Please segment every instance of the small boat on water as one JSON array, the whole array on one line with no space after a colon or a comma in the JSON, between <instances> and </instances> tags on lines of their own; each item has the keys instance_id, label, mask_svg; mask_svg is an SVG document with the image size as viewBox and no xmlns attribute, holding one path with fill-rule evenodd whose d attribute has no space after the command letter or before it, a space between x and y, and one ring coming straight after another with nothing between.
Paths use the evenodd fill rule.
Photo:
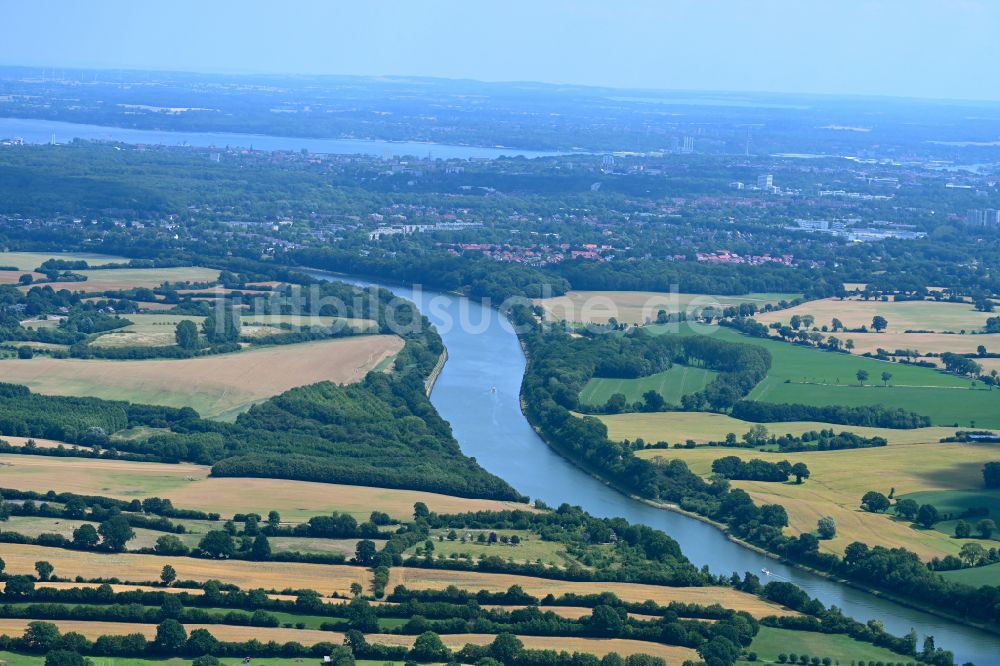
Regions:
<instances>
[{"instance_id":1,"label":"small boat on water","mask_svg":"<svg viewBox=\"0 0 1000 666\"><path fill-rule=\"evenodd\" d=\"M762 568L761 570L764 575L769 576L771 575L771 572L766 568Z\"/></svg>"},{"instance_id":2,"label":"small boat on water","mask_svg":"<svg viewBox=\"0 0 1000 666\"><path fill-rule=\"evenodd\" d=\"M491 393L497 393L497 389L495 385L491 387Z\"/></svg>"}]
</instances>

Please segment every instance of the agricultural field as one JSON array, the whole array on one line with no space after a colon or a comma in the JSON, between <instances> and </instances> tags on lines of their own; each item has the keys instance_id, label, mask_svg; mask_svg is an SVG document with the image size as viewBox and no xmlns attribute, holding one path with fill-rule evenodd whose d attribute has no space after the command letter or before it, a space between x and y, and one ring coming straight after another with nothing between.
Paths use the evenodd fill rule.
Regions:
<instances>
[{"instance_id":1,"label":"agricultural field","mask_svg":"<svg viewBox=\"0 0 1000 666\"><path fill-rule=\"evenodd\" d=\"M727 433L734 433L739 438L757 424L724 414L708 412L658 412L654 413L635 413L594 416L605 424L610 438L617 441L642 439L649 444L664 441L671 444L684 443L689 440L699 443L724 441ZM761 424L772 434L778 436L786 434L800 435L806 432L832 429L838 433L846 431L865 437L883 437L893 444L932 443L955 434L954 428L936 426L916 429L897 429L833 424L807 421L775 422Z\"/></svg>"},{"instance_id":2,"label":"agricultural field","mask_svg":"<svg viewBox=\"0 0 1000 666\"><path fill-rule=\"evenodd\" d=\"M205 417L231 419L255 403L294 387L326 380L342 383L359 382L370 370L402 348L403 341L396 336L375 335L323 340L305 343L246 350L235 354L225 354L186 359L112 360L33 358L29 360L7 359L0 361L0 373L5 381L29 386L33 391L53 395L87 396L175 407L192 407Z\"/></svg>"},{"instance_id":3,"label":"agricultural field","mask_svg":"<svg viewBox=\"0 0 1000 666\"><path fill-rule=\"evenodd\" d=\"M125 327L102 333L92 340L89 344L100 347L143 347L172 346L176 344L175 329L178 323L187 319L199 325L203 322L203 317L184 315L160 314L133 314L126 317L133 323Z\"/></svg>"},{"instance_id":4,"label":"agricultural field","mask_svg":"<svg viewBox=\"0 0 1000 666\"><path fill-rule=\"evenodd\" d=\"M351 583L359 583L367 589L371 581L371 570L357 566L278 562L254 562L238 560L214 560L129 553L117 554L80 551L21 544L3 544L2 554L8 574L33 574L35 561L46 560L54 566L56 575L65 578L102 576L118 578L123 581L144 583L158 580L163 566L168 563L175 567L179 578L203 582L214 579L249 589L257 588L274 589L313 589L323 595L339 594L349 596Z\"/></svg>"},{"instance_id":5,"label":"agricultural field","mask_svg":"<svg viewBox=\"0 0 1000 666\"><path fill-rule=\"evenodd\" d=\"M598 639L578 637L559 637L521 636L521 641L527 649L562 649L593 654L599 657L610 652L617 652L624 656L639 653L659 656L673 663L697 658L697 653L691 649L648 642L623 639ZM189 632L203 628L222 641L247 641L253 639L283 643L294 641L307 645L323 642L343 643L344 633L310 629L274 628L211 624L207 625L189 624L184 626ZM149 640L155 637L156 625L107 622L73 621L60 621L59 625L67 631L75 631L91 639L104 635L122 635L130 633L143 633ZM496 636L489 634L443 634L440 639L447 647L457 650L468 644L488 645ZM370 644L411 646L417 636L386 634L367 634L366 638ZM24 632L29 620L0 619L0 634L19 636ZM285 659L283 663L289 663L292 659Z\"/></svg>"},{"instance_id":6,"label":"agricultural field","mask_svg":"<svg viewBox=\"0 0 1000 666\"><path fill-rule=\"evenodd\" d=\"M120 263L127 263L130 259L123 257L110 255L80 252L0 252L0 266L12 266L23 272L31 270L38 267L48 259L57 259L67 261L85 261L91 266L99 266Z\"/></svg>"},{"instance_id":7,"label":"agricultural field","mask_svg":"<svg viewBox=\"0 0 1000 666\"><path fill-rule=\"evenodd\" d=\"M189 320L200 326L205 317L186 315L163 314L130 314L126 318L133 323L128 326L99 334L90 344L101 347L142 347L171 346L176 344L175 327L180 321ZM241 334L249 336L255 336L281 333L285 331L278 325L284 323L299 327L315 327L330 328L335 326L364 331L371 331L377 326L376 322L366 319L355 319L326 316L272 315L256 315L246 314L241 319ZM53 325L59 322L46 322L31 322L31 324Z\"/></svg>"},{"instance_id":8,"label":"agricultural field","mask_svg":"<svg viewBox=\"0 0 1000 666\"><path fill-rule=\"evenodd\" d=\"M597 406L604 405L614 393L622 393L629 403L640 401L644 393L650 390L656 391L670 404L679 405L681 397L701 390L716 377L718 373L706 369L675 364L668 370L644 377L633 379L605 378L591 378L580 393L580 401L584 404Z\"/></svg>"},{"instance_id":9,"label":"agricultural field","mask_svg":"<svg viewBox=\"0 0 1000 666\"><path fill-rule=\"evenodd\" d=\"M294 552L344 555L349 558L354 555L356 546L360 539L336 539L297 537L270 537L269 542L273 553ZM5 530L17 532L26 536L36 537L41 534L59 534L71 540L73 531L89 521L60 518L54 518L34 516L13 516L4 525ZM190 548L196 547L204 535L211 530L222 529L222 522L183 520L176 520L172 522L183 524L187 531L183 534L174 534L180 541ZM128 542L128 549L133 551L155 546L157 539L167 533L160 531L137 527L133 528L136 537ZM379 549L384 544L384 540L374 540ZM97 523L88 523L97 528Z\"/></svg>"},{"instance_id":10,"label":"agricultural field","mask_svg":"<svg viewBox=\"0 0 1000 666\"><path fill-rule=\"evenodd\" d=\"M898 350L913 350L922 354L951 352L964 354L977 352L979 346L985 346L988 352L1000 352L1000 334L912 333L871 333L836 334L840 338L853 340L856 354L870 353L875 354L880 348L892 353ZM934 358L924 358L923 360L934 362ZM987 359L975 359L981 364Z\"/></svg>"},{"instance_id":11,"label":"agricultural field","mask_svg":"<svg viewBox=\"0 0 1000 666\"><path fill-rule=\"evenodd\" d=\"M0 270L0 285L18 285L23 274L31 274L33 281L36 281L46 279L46 275L39 273L35 273L30 271L12 271Z\"/></svg>"},{"instance_id":12,"label":"agricultural field","mask_svg":"<svg viewBox=\"0 0 1000 666\"><path fill-rule=\"evenodd\" d=\"M762 626L752 642L749 650L757 653L759 661L776 662L779 654L790 654L838 658L841 663L846 663L847 659L895 663L912 661L912 657L898 654L881 647L855 640L847 635L799 631Z\"/></svg>"},{"instance_id":13,"label":"agricultural field","mask_svg":"<svg viewBox=\"0 0 1000 666\"><path fill-rule=\"evenodd\" d=\"M567 555L565 545L555 542L542 540L539 535L526 530L509 530L469 529L458 531L456 540L449 540L447 536L450 530L431 530L431 537L435 556L469 556L474 560L482 556L493 556L520 562L531 562L540 561L545 564L563 566L575 561ZM517 545L499 542L490 544L477 541L480 533L488 539L489 533L495 533L498 538L516 536L521 540ZM418 544L406 552L410 554L423 547L423 544ZM463 536L467 542L462 543Z\"/></svg>"},{"instance_id":14,"label":"agricultural field","mask_svg":"<svg viewBox=\"0 0 1000 666\"><path fill-rule=\"evenodd\" d=\"M814 316L814 326L831 325L832 319L837 318L848 328L871 327L873 316L880 315L888 321L886 333L901 334L907 330L919 330L937 332L959 332L963 330L970 332L982 330L990 314L977 311L971 303L953 303L926 301L877 301L873 300L828 298L807 302L785 310L757 314L755 318L766 325L775 322L787 324L792 316ZM844 333L838 337L852 337L852 333Z\"/></svg>"},{"instance_id":15,"label":"agricultural field","mask_svg":"<svg viewBox=\"0 0 1000 666\"><path fill-rule=\"evenodd\" d=\"M693 449L647 449L638 453L642 458L683 459L694 472L706 476L711 475L711 462L721 457L733 455L745 460L757 458L773 462L784 460L807 463L812 476L802 484L747 481L731 481L732 485L746 490L758 503L776 503L786 507L792 533L813 532L820 517L832 516L838 526L834 539L820 542L822 550L839 554L853 541L888 546L904 546L925 559L957 554L965 541L936 530L918 529L887 514L874 514L860 510L860 500L866 491L875 490L888 495L895 488L895 497L912 497L928 503L927 491L950 491L982 488L982 464L998 457L998 447L994 444L923 443L895 443L879 448L819 452L781 453L736 448L700 447ZM982 495L992 497L995 504L1000 501L1000 491L981 491ZM943 515L949 509L943 504L939 508ZM987 548L994 544L982 541Z\"/></svg>"},{"instance_id":16,"label":"agricultural field","mask_svg":"<svg viewBox=\"0 0 1000 666\"><path fill-rule=\"evenodd\" d=\"M789 301L799 298L802 294L778 293L752 293L740 296L725 296L721 295L632 291L568 291L565 295L544 299L535 299L535 303L544 307L547 320L605 324L612 317L621 323L644 324L656 320L658 311L663 310L669 313L700 311L708 307L722 308L743 303L752 303L760 307L770 303L775 304L783 300Z\"/></svg>"},{"instance_id":17,"label":"agricultural field","mask_svg":"<svg viewBox=\"0 0 1000 666\"><path fill-rule=\"evenodd\" d=\"M399 520L412 518L414 502L422 501L433 511L441 513L512 509L531 510L527 505L512 502L463 498L427 492L278 479L209 477L210 467L183 463L171 464L9 454L0 456L0 486L40 492L52 490L128 500L153 496L169 499L177 506L230 516L238 512L256 512L264 516L271 510L277 510L285 521L300 521L312 516L338 511L349 513L363 522L376 508Z\"/></svg>"},{"instance_id":18,"label":"agricultural field","mask_svg":"<svg viewBox=\"0 0 1000 666\"><path fill-rule=\"evenodd\" d=\"M664 605L672 601L708 605L717 603L727 608L745 611L757 617L772 615L796 615L797 613L761 598L729 588L713 587L671 587L631 583L607 582L584 582L555 580L508 574L455 571L401 567L393 567L390 571L389 590L400 584L410 589L444 589L450 585L456 585L465 589L499 592L507 590L511 585L518 585L529 595L542 597L550 593L556 596L570 593L583 594L613 593L623 600L639 602L649 599Z\"/></svg>"},{"instance_id":19,"label":"agricultural field","mask_svg":"<svg viewBox=\"0 0 1000 666\"><path fill-rule=\"evenodd\" d=\"M56 290L65 289L76 292L90 293L137 288L155 288L166 282L215 282L220 274L218 270L195 266L191 267L157 268L129 268L73 271L88 278L84 281L51 282L47 285Z\"/></svg>"},{"instance_id":20,"label":"agricultural field","mask_svg":"<svg viewBox=\"0 0 1000 666\"><path fill-rule=\"evenodd\" d=\"M772 366L767 377L750 392L747 399L775 403L797 403L821 406L837 405L858 406L881 404L888 407L908 409L929 417L935 425L948 426L1000 428L1000 391L992 391L983 383L931 369L824 350L769 339L751 338L726 327L695 325L655 325L648 328L652 332L691 334L697 332L713 335L720 339L762 346L772 354ZM863 385L855 378L859 369L868 372L869 378ZM883 371L892 374L887 385L883 385L881 378Z\"/></svg>"}]
</instances>

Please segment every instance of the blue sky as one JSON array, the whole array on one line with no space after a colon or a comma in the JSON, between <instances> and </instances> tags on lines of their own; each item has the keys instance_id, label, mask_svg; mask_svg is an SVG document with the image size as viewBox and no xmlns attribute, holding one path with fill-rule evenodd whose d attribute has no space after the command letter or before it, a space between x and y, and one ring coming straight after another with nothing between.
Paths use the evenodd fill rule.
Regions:
<instances>
[{"instance_id":1,"label":"blue sky","mask_svg":"<svg viewBox=\"0 0 1000 666\"><path fill-rule=\"evenodd\" d=\"M637 88L764 91L1000 100L1000 0L543 0L363 0L348 2L308 0L199 0L0 0L4 33L0 43L0 64L45 66L183 70L211 72L388 75L414 75L501 81L521 80Z\"/></svg>"}]
</instances>

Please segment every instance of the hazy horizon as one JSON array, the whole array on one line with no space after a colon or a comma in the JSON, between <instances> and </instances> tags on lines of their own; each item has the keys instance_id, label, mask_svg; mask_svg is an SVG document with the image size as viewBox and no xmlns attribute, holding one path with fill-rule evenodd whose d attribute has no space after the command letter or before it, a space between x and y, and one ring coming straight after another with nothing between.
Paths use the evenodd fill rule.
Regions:
<instances>
[{"instance_id":1,"label":"hazy horizon","mask_svg":"<svg viewBox=\"0 0 1000 666\"><path fill-rule=\"evenodd\" d=\"M191 1L135 3L113 0L90 6L59 0L22 3L0 0L8 26L28 28L9 30L0 46L0 64L11 67L148 71L249 76L344 76L470 80L491 83L535 83L638 90L908 98L963 101L1000 101L1000 79L991 68L1000 58L1000 42L993 33L1000 22L1000 3L966 0L946 4L931 1L855 0L825 4L777 0L686 0L610 3L558 0L541 4L518 0L502 5L441 0L410 2L398 0L362 4L298 2L290 12L264 2L221 2L203 6Z\"/></svg>"}]
</instances>

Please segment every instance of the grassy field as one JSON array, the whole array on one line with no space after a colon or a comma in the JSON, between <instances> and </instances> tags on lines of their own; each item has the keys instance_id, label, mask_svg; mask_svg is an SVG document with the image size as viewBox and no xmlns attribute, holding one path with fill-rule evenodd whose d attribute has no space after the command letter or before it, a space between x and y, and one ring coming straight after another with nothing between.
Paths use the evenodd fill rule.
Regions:
<instances>
[{"instance_id":1,"label":"grassy field","mask_svg":"<svg viewBox=\"0 0 1000 666\"><path fill-rule=\"evenodd\" d=\"M638 454L644 458L683 459L695 473L710 476L712 460L733 454L743 459L758 458L771 461L806 462L812 475L804 484L733 481L733 486L745 489L759 503L776 503L786 507L792 533L814 531L819 517L832 516L838 525L835 539L821 542L821 548L840 555L849 543L856 541L887 546L904 546L926 559L936 556L957 555L965 540L957 540L939 531L917 529L886 514L873 514L860 510L860 498L870 489L888 494L894 488L897 497L928 491L947 491L981 487L982 481L981 470L984 462L998 458L997 445L973 444L912 443L869 449L799 453L771 453L752 450L701 447L694 449L645 450ZM982 492L1000 500L1000 490L993 493ZM981 542L988 548L991 542Z\"/></svg>"},{"instance_id":2,"label":"grassy field","mask_svg":"<svg viewBox=\"0 0 1000 666\"><path fill-rule=\"evenodd\" d=\"M922 330L938 332L966 330L970 332L981 330L990 314L977 311L971 303L950 303L926 301L867 301L854 298L847 299L827 298L804 303L793 308L767 313L760 313L755 318L766 324L774 322L788 323L793 315L811 315L815 318L814 326L831 325L832 319L837 317L847 328L871 327L873 316L882 315L888 322L887 333L902 333L906 330ZM844 339L852 337L852 333L844 333L837 336Z\"/></svg>"},{"instance_id":3,"label":"grassy field","mask_svg":"<svg viewBox=\"0 0 1000 666\"><path fill-rule=\"evenodd\" d=\"M811 347L790 344L772 339L751 338L725 327L696 325L655 325L648 328L652 332L712 335L720 339L758 345L767 349L772 355L772 366L767 377L750 392L748 399L776 403L797 403L825 406L833 405L856 406L880 404L890 407L907 409L930 417L935 425L952 425L1000 428L1000 391L990 391L984 384L927 368L821 350ZM866 370L870 378L863 387L854 376L858 370ZM880 378L884 371L892 374L888 386L883 386Z\"/></svg>"},{"instance_id":4,"label":"grassy field","mask_svg":"<svg viewBox=\"0 0 1000 666\"><path fill-rule=\"evenodd\" d=\"M846 635L799 631L762 626L748 649L757 653L760 661L776 662L779 654L790 654L828 657L841 664L853 663L857 660L891 662L906 662L913 661L912 657L898 654L877 646L856 640Z\"/></svg>"},{"instance_id":5,"label":"grassy field","mask_svg":"<svg viewBox=\"0 0 1000 666\"><path fill-rule=\"evenodd\" d=\"M599 378L591 378L581 392L580 399L583 404L603 406L614 393L623 393L629 403L641 400L644 393L652 389L661 394L669 404L680 405L681 397L701 390L716 377L718 373L706 369L680 365L675 365L666 371L635 379Z\"/></svg>"},{"instance_id":6,"label":"grassy field","mask_svg":"<svg viewBox=\"0 0 1000 666\"><path fill-rule=\"evenodd\" d=\"M22 275L30 273L34 281L42 280L46 278L45 274L31 272L30 270L26 271L22 271L0 271L0 285L7 284L12 284L17 285Z\"/></svg>"},{"instance_id":7,"label":"grassy field","mask_svg":"<svg viewBox=\"0 0 1000 666\"><path fill-rule=\"evenodd\" d=\"M398 352L404 344L399 337L386 335L374 335L324 340L306 343L253 349L234 354L226 354L187 359L162 359L129 361L35 358L30 360L8 359L0 361L0 373L5 381L27 385L42 394L86 396L178 407L191 406L203 416L214 418L232 418L255 403L294 387L326 380L344 383L358 381L385 358Z\"/></svg>"},{"instance_id":8,"label":"grassy field","mask_svg":"<svg viewBox=\"0 0 1000 666\"><path fill-rule=\"evenodd\" d=\"M540 559L543 563L563 566L573 561L566 553L565 546L557 542L543 541L537 534L524 530L482 530L472 529L458 531L458 539L451 541L446 538L449 529L431 530L431 539L433 543L435 555L469 555L476 560L480 555L495 556L520 562L533 562ZM492 544L476 542L477 537L481 533L488 537L491 532L495 532L499 537L516 535L522 541L517 545L498 543ZM422 543L410 548L406 553L411 554L418 548L424 548ZM466 543L461 542L461 536L466 536Z\"/></svg>"},{"instance_id":9,"label":"grassy field","mask_svg":"<svg viewBox=\"0 0 1000 666\"><path fill-rule=\"evenodd\" d=\"M28 271L38 267L47 260L53 258L68 261L84 260L91 266L98 266L116 263L128 263L128 258L110 255L80 252L68 252L64 253L58 252L0 252L0 266L15 266L21 271Z\"/></svg>"},{"instance_id":10,"label":"grassy field","mask_svg":"<svg viewBox=\"0 0 1000 666\"><path fill-rule=\"evenodd\" d=\"M643 439L649 443L664 441L671 443L683 443L690 439L698 443L714 441L723 441L728 433L735 433L739 439L756 423L734 418L728 415L708 412L658 412L654 413L636 413L595 416L607 426L609 437L617 441ZM776 422L763 424L771 434L779 435L788 434L799 435L806 432L833 428L835 432L849 431L865 437L881 436L894 444L928 443L937 442L942 438L955 435L955 428L935 427L912 429L895 429L859 426L849 426L819 422L798 421L794 422Z\"/></svg>"},{"instance_id":11,"label":"grassy field","mask_svg":"<svg viewBox=\"0 0 1000 666\"><path fill-rule=\"evenodd\" d=\"M590 323L607 323L612 316L620 322L644 324L655 320L660 309L665 310L669 313L700 311L707 307L722 308L743 303L755 303L758 307L771 303L798 298L802 294L774 293L752 293L740 296L728 296L701 294L630 291L569 291L563 296L536 300L545 310L547 319L556 321L563 320Z\"/></svg>"},{"instance_id":12,"label":"grassy field","mask_svg":"<svg viewBox=\"0 0 1000 666\"><path fill-rule=\"evenodd\" d=\"M104 577L115 577L128 582L148 582L157 580L164 564L171 564L177 570L178 578L202 581L216 579L248 589L257 588L273 589L300 588L314 589L324 595L335 593L349 594L351 584L357 582L368 588L372 574L368 569L343 565L327 565L279 562L254 562L227 560L209 560L179 557L165 557L132 553L112 554L79 551L20 544L5 544L2 550L7 572L11 574L28 574L34 572L34 562L47 559L54 567L57 576L72 578L78 576L91 577L98 575Z\"/></svg>"},{"instance_id":13,"label":"grassy field","mask_svg":"<svg viewBox=\"0 0 1000 666\"><path fill-rule=\"evenodd\" d=\"M514 509L530 510L528 505L511 502L463 498L427 492L276 479L209 477L210 467L183 463L169 464L8 454L0 456L0 486L42 492L52 490L110 497L128 500L153 496L169 499L178 507L218 512L227 517L235 513L253 511L265 516L272 509L280 512L283 520L298 521L313 516L338 511L350 513L360 520L366 520L373 510L379 509L398 519L411 519L415 501L422 501L433 511L441 513Z\"/></svg>"},{"instance_id":14,"label":"grassy field","mask_svg":"<svg viewBox=\"0 0 1000 666\"><path fill-rule=\"evenodd\" d=\"M987 566L956 570L952 571L940 572L941 575L948 580L968 585L972 587L980 587L985 585L996 586L1000 586L1000 563L995 563Z\"/></svg>"},{"instance_id":15,"label":"grassy field","mask_svg":"<svg viewBox=\"0 0 1000 666\"><path fill-rule=\"evenodd\" d=\"M532 596L543 597L550 593L557 596L567 593L586 594L612 592L624 600L640 602L649 599L665 605L672 601L709 605L718 603L728 608L747 611L756 617L772 615L795 615L796 613L760 598L730 588L710 587L674 587L629 583L607 582L584 582L553 580L519 575L393 567L390 571L389 590L400 584L412 589L443 589L452 584L470 590L506 591L511 585L518 585Z\"/></svg>"},{"instance_id":16,"label":"grassy field","mask_svg":"<svg viewBox=\"0 0 1000 666\"><path fill-rule=\"evenodd\" d=\"M48 285L56 290L65 289L76 292L85 292L89 293L136 288L155 288L166 282L213 282L218 279L219 270L193 266L191 267L161 268L134 268L83 270L74 272L87 277L86 281L53 282Z\"/></svg>"}]
</instances>

